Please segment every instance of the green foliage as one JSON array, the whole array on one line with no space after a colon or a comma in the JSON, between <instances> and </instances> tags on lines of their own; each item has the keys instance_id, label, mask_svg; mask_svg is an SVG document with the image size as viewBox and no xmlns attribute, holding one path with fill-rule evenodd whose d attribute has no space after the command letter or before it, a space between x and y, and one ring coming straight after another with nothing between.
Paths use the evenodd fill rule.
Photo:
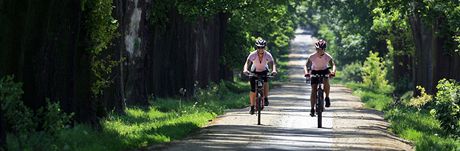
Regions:
<instances>
[{"instance_id":1,"label":"green foliage","mask_svg":"<svg viewBox=\"0 0 460 151\"><path fill-rule=\"evenodd\" d=\"M212 112L218 114L222 114L225 108L236 108L243 107L247 104L246 103L245 101L241 102L234 102L230 101L229 103L225 102L226 98L228 98L228 95L231 96L236 92L240 93L247 92L249 91L247 86L246 88L246 84L237 83L221 81L219 84L211 84L206 88L202 89L198 89L196 95L196 103L195 105L205 104L209 105L214 106L209 112ZM211 102L208 100L221 101L225 101L223 102ZM236 100L241 100L241 98L237 98Z\"/></svg>"},{"instance_id":2,"label":"green foliage","mask_svg":"<svg viewBox=\"0 0 460 151\"><path fill-rule=\"evenodd\" d=\"M347 86L352 88L354 90L353 94L359 96L362 102L364 102L366 107L375 109L381 111L382 111L388 107L392 102L392 98L387 95L387 93L372 91L365 85L361 83L348 83Z\"/></svg>"},{"instance_id":3,"label":"green foliage","mask_svg":"<svg viewBox=\"0 0 460 151\"><path fill-rule=\"evenodd\" d=\"M378 50L385 60L373 58L374 64L367 62L367 67L374 67L377 74L372 75L369 69L364 69L363 84L359 83L349 84L368 106L383 110L390 121L395 132L407 139L413 140L418 150L458 150L460 146L460 141L447 135L441 125L442 121L428 115L427 109L433 107L434 103L427 93L417 98L412 98L410 93L405 94L402 105L397 102L393 102L389 95L398 95L414 88L413 79L414 62L420 61L415 54L415 43L411 33L419 27L410 24L410 19L420 19L426 27L434 29L436 37L442 39L442 54L459 55L460 43L459 37L460 15L460 2L445 0L422 0L418 1L398 0L364 1L365 0L349 1L330 0L332 1L309 0L302 1L298 11L298 15L308 19L301 20L304 24L320 30L316 36L334 42L328 46L328 50L337 59L339 64L348 64L360 60L364 60L368 50ZM444 120L451 120L458 123L458 119L454 120L456 108L455 102L445 106L445 116L452 114L450 119L446 118ZM396 93L390 85L389 87L387 79L396 86ZM443 98L448 98L446 94Z\"/></svg>"},{"instance_id":4,"label":"green foliage","mask_svg":"<svg viewBox=\"0 0 460 151\"><path fill-rule=\"evenodd\" d=\"M420 91L421 95L417 97L413 98L411 98L408 102L404 102L406 106L413 107L419 110L420 111L424 105L433 100L433 97L430 95L426 93L424 88L420 86L417 86L417 89Z\"/></svg>"},{"instance_id":5,"label":"green foliage","mask_svg":"<svg viewBox=\"0 0 460 151\"><path fill-rule=\"evenodd\" d=\"M52 135L54 135L61 130L70 122L71 118L73 115L73 113L68 115L62 111L61 112L60 106L58 102L50 102L48 98L46 101L47 102L47 106L40 108L37 113L38 117L42 118L43 124L42 122L42 127L44 131Z\"/></svg>"},{"instance_id":6,"label":"green foliage","mask_svg":"<svg viewBox=\"0 0 460 151\"><path fill-rule=\"evenodd\" d=\"M148 15L148 19L151 25L152 24L157 25L162 28L164 28L169 20L167 16L168 11L169 12L175 1L171 0L159 0L155 1L155 4Z\"/></svg>"},{"instance_id":7,"label":"green foliage","mask_svg":"<svg viewBox=\"0 0 460 151\"><path fill-rule=\"evenodd\" d=\"M32 133L27 141L30 150L70 150L83 151L130 150L148 147L153 144L169 142L186 137L189 134L206 125L219 114L223 113L224 109L246 107L248 102L247 92L249 87L247 83L239 82L235 83L231 82L220 82L222 83L212 85L205 89L200 90L201 95L195 100L159 99L151 102L151 106L147 107L128 107L125 114L121 115L113 113L101 121L102 131L95 130L88 125L78 124L74 127L70 128L61 129L56 132L54 136L46 135L43 133ZM9 134L8 139L8 144L9 150L24 150L17 147L17 137ZM53 110L53 112L59 112L55 105L49 105L47 110ZM221 94L216 96L214 93ZM206 91L212 91L210 94Z\"/></svg>"},{"instance_id":8,"label":"green foliage","mask_svg":"<svg viewBox=\"0 0 460 151\"><path fill-rule=\"evenodd\" d=\"M303 21L311 27L319 28L319 32L314 36L328 40L328 46L327 51L333 55L337 63L343 65L351 63L360 60L364 60L367 55L367 51L372 49L381 50L376 44L379 40L375 38L376 32L369 29L372 27L372 15L371 11L375 5L376 1L366 1L362 0L350 1L345 1L333 0L329 1L311 0L305 0L307 1L302 1L297 11L299 16L302 18L307 18Z\"/></svg>"},{"instance_id":9,"label":"green foliage","mask_svg":"<svg viewBox=\"0 0 460 151\"><path fill-rule=\"evenodd\" d=\"M228 28L226 36L225 49L224 54L222 59L222 63L227 65L232 68L240 69L250 51L254 51L254 43L255 39L260 37L268 41L268 49L276 59L278 57L281 51L288 49L290 39L294 37L294 30L296 27L296 18L294 15L295 11L290 9L296 6L289 1L263 0L261 1L245 1L239 4L241 6L229 11L230 15L228 22Z\"/></svg>"},{"instance_id":10,"label":"green foliage","mask_svg":"<svg viewBox=\"0 0 460 151\"><path fill-rule=\"evenodd\" d=\"M385 21L381 20L381 21L386 23L391 28L387 28L391 35L395 36L404 37L410 39L410 37L405 36L408 30L410 33L410 26L408 22L408 17L415 14L419 16L428 26L438 24L440 31L435 34L442 36L447 38L442 45L446 45L445 49L447 54L451 54L458 53L458 51L455 51L460 43L457 41L455 41L455 36L458 36L460 32L459 26L460 24L460 2L456 1L440 0L435 1L427 0L423 0L414 2L406 0L383 0L378 3L378 7L373 11L381 18L389 18ZM436 20L438 19L442 19L442 23ZM406 32L401 32L403 30ZM412 42L407 44L414 43Z\"/></svg>"},{"instance_id":11,"label":"green foliage","mask_svg":"<svg viewBox=\"0 0 460 151\"><path fill-rule=\"evenodd\" d=\"M351 62L358 60L364 60L364 56L368 55L367 54L365 44L365 37L360 34L349 34L347 35L342 37L341 42L341 47L337 49L336 53L341 55L336 59L340 62L348 63Z\"/></svg>"},{"instance_id":12,"label":"green foliage","mask_svg":"<svg viewBox=\"0 0 460 151\"><path fill-rule=\"evenodd\" d=\"M8 150L57 150L57 148L52 147L54 143L53 141L57 132L60 131L69 123L71 115L66 114L61 111L58 103L51 103L47 99L47 104L45 108L40 108L37 113L25 105L21 99L23 92L21 83L15 83L13 80L13 76L7 76L0 79L0 101L3 113L6 120L9 133L7 142ZM44 130L42 131L36 131L38 130Z\"/></svg>"},{"instance_id":13,"label":"green foliage","mask_svg":"<svg viewBox=\"0 0 460 151\"><path fill-rule=\"evenodd\" d=\"M350 64L345 65L340 73L341 73L341 77L346 81L362 82L363 81L362 76L363 78L363 65L359 62L355 62Z\"/></svg>"},{"instance_id":14,"label":"green foliage","mask_svg":"<svg viewBox=\"0 0 460 151\"><path fill-rule=\"evenodd\" d=\"M250 51L254 51L254 39L261 37L268 41L268 47L270 52L276 57L280 51L287 49L291 38L293 38L296 26L295 5L293 0L265 0L255 1L243 0L225 1L221 0L199 1L160 0L153 3L151 12L148 17L150 22L153 26L159 26L164 28L166 24L169 20L168 13L175 10L187 21L192 22L199 18L208 19L218 14L228 17L223 50L220 63L225 65L229 68L234 69L240 69Z\"/></svg>"},{"instance_id":15,"label":"green foliage","mask_svg":"<svg viewBox=\"0 0 460 151\"><path fill-rule=\"evenodd\" d=\"M435 115L435 116L441 123L441 127L449 134L459 137L460 135L460 84L454 80L449 80L443 79L439 81L437 87L438 91L435 97L436 99L433 109L431 113Z\"/></svg>"},{"instance_id":16,"label":"green foliage","mask_svg":"<svg viewBox=\"0 0 460 151\"><path fill-rule=\"evenodd\" d=\"M422 108L421 110L406 105L394 104L392 98L388 96L389 92L386 93L382 92L374 92L368 89L366 85L359 83L347 83L347 86L353 89L355 95L358 95L365 104L365 106L384 112L385 119L390 122L390 130L405 139L410 140L414 143L416 150L458 150L460 147L460 140L449 137L444 132L441 127L441 122L434 117L426 110ZM409 100L412 94L411 91L405 94L406 98L405 100Z\"/></svg>"},{"instance_id":17,"label":"green foliage","mask_svg":"<svg viewBox=\"0 0 460 151\"><path fill-rule=\"evenodd\" d=\"M413 142L417 150L456 150L460 149L460 140L446 137L445 135L442 135L443 131L440 127L439 121L428 113L422 110L421 112L413 108L409 108L402 106L396 106L398 107L392 108L385 113L385 119L390 120L390 130L395 133L400 135L403 138L409 140Z\"/></svg>"},{"instance_id":18,"label":"green foliage","mask_svg":"<svg viewBox=\"0 0 460 151\"><path fill-rule=\"evenodd\" d=\"M327 47L326 51L333 56L333 57L336 61L337 64L340 64L342 61L341 57L339 57L337 56L341 53L338 53L338 47L335 40L337 36L336 35L330 28L329 26L325 24L321 24L319 27L318 36L327 41Z\"/></svg>"},{"instance_id":19,"label":"green foliage","mask_svg":"<svg viewBox=\"0 0 460 151\"><path fill-rule=\"evenodd\" d=\"M22 83L16 83L13 81L14 77L12 76L7 76L0 79L0 101L3 112L7 122L12 131L20 135L25 135L29 133L34 131L37 125L33 119L34 115L32 110L26 106L24 104L21 100L21 97L23 93L22 87Z\"/></svg>"},{"instance_id":20,"label":"green foliage","mask_svg":"<svg viewBox=\"0 0 460 151\"><path fill-rule=\"evenodd\" d=\"M378 52L375 53L371 52L369 56L364 63L363 68L363 82L368 88L377 90L382 89L388 89L388 82L386 79L386 75L387 71L380 57L378 57Z\"/></svg>"},{"instance_id":21,"label":"green foliage","mask_svg":"<svg viewBox=\"0 0 460 151\"><path fill-rule=\"evenodd\" d=\"M126 115L111 115L109 119L102 122L104 128L103 135L106 135L112 133L116 137L112 138L103 137L101 141L105 141L113 144L113 148L110 144L95 144L90 141L84 141L85 143L89 143L93 146L99 146L99 148L88 148L88 150L123 150L146 147L153 143L167 142L184 137L193 131L205 125L208 121L217 115L190 106L192 104L183 105L180 110L175 110L179 108L177 100L176 102L174 107L175 111L167 112L161 112L155 107L151 107L147 109L129 108L126 111ZM165 102L169 103L173 100L162 100L157 103ZM97 135L97 133L89 134L90 135ZM77 144L78 146L83 144Z\"/></svg>"},{"instance_id":22,"label":"green foliage","mask_svg":"<svg viewBox=\"0 0 460 151\"><path fill-rule=\"evenodd\" d=\"M103 89L109 87L111 80L109 76L114 66L118 65L117 61L111 59L111 55L106 55L107 49L111 42L117 35L116 30L118 27L118 21L112 17L112 11L113 9L112 0L91 0L87 1L82 1L83 10L86 11L87 16L86 17L85 23L88 34L87 37L87 43L88 45L87 50L90 54L91 64L91 70L94 77L92 83L91 90L94 96L100 96Z\"/></svg>"}]
</instances>

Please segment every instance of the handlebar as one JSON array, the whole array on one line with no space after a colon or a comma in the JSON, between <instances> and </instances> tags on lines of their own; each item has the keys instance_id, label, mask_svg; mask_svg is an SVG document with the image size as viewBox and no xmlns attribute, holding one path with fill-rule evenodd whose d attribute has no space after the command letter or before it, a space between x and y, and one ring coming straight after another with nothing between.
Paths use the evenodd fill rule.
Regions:
<instances>
[{"instance_id":1,"label":"handlebar","mask_svg":"<svg viewBox=\"0 0 460 151\"><path fill-rule=\"evenodd\" d=\"M246 74L245 72L245 74L246 76L251 77L256 77L256 78L260 76L260 75L259 75L256 74L251 72L251 73ZM268 78L272 78L275 76L273 74L269 73L265 75L261 75L263 78L265 76Z\"/></svg>"},{"instance_id":2,"label":"handlebar","mask_svg":"<svg viewBox=\"0 0 460 151\"><path fill-rule=\"evenodd\" d=\"M324 77L328 78L331 76L329 74L323 75L325 74L312 74L314 75L310 75L310 77Z\"/></svg>"},{"instance_id":3,"label":"handlebar","mask_svg":"<svg viewBox=\"0 0 460 151\"><path fill-rule=\"evenodd\" d=\"M311 78L316 77L314 78L319 77L328 78L333 76L334 75L331 76L331 74L310 74L309 76L305 75L306 78Z\"/></svg>"}]
</instances>

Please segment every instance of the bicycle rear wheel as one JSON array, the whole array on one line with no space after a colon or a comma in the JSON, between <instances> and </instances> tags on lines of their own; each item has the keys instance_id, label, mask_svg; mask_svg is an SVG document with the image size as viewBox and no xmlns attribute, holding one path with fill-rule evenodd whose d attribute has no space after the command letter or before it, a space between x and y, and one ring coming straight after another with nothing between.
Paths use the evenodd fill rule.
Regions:
<instances>
[{"instance_id":1,"label":"bicycle rear wheel","mask_svg":"<svg viewBox=\"0 0 460 151\"><path fill-rule=\"evenodd\" d=\"M318 88L317 103L317 109L316 107L317 112L318 128L321 128L322 126L322 115L324 104L323 90L320 88L319 90Z\"/></svg>"}]
</instances>

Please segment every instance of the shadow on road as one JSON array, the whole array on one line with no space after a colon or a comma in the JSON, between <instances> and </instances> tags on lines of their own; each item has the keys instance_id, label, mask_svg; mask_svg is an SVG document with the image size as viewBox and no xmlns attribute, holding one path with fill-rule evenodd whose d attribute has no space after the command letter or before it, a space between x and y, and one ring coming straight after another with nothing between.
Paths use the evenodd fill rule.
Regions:
<instances>
[{"instance_id":1,"label":"shadow on road","mask_svg":"<svg viewBox=\"0 0 460 151\"><path fill-rule=\"evenodd\" d=\"M291 151L294 150L341 150L345 149L350 150L368 150L372 148L372 146L378 143L365 143L357 142L353 143L354 147L340 148L342 147L321 146L332 142L324 141L324 138L339 137L354 137L358 135L361 137L375 137L375 134L370 134L362 132L351 131L347 131L335 133L319 130L321 129L299 129L275 127L263 126L230 125L229 125L214 125L216 126L211 126L202 130L203 135L189 138L188 141L187 146L195 146L188 149L193 150L250 150L254 151L263 150L278 150L282 151L287 150ZM178 147L185 144L177 142L166 145L170 146ZM225 132L219 131L215 133L215 129L225 129ZM166 146L156 148L158 149L166 148ZM246 142L248 141L252 142L249 144ZM398 150L396 149L387 149L390 150ZM344 145L351 145L349 144L341 144Z\"/></svg>"}]
</instances>

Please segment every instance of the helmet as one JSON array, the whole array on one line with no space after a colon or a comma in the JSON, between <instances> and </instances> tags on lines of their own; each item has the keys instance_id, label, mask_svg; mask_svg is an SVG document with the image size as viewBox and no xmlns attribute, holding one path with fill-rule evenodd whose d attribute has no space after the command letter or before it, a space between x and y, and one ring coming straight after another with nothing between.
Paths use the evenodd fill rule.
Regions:
<instances>
[{"instance_id":1,"label":"helmet","mask_svg":"<svg viewBox=\"0 0 460 151\"><path fill-rule=\"evenodd\" d=\"M258 39L258 41L257 39L255 43L256 47L265 47L266 45L266 41L262 39Z\"/></svg>"},{"instance_id":2,"label":"helmet","mask_svg":"<svg viewBox=\"0 0 460 151\"><path fill-rule=\"evenodd\" d=\"M327 45L327 42L325 40L321 39L315 43L315 47L318 48L325 49Z\"/></svg>"}]
</instances>

